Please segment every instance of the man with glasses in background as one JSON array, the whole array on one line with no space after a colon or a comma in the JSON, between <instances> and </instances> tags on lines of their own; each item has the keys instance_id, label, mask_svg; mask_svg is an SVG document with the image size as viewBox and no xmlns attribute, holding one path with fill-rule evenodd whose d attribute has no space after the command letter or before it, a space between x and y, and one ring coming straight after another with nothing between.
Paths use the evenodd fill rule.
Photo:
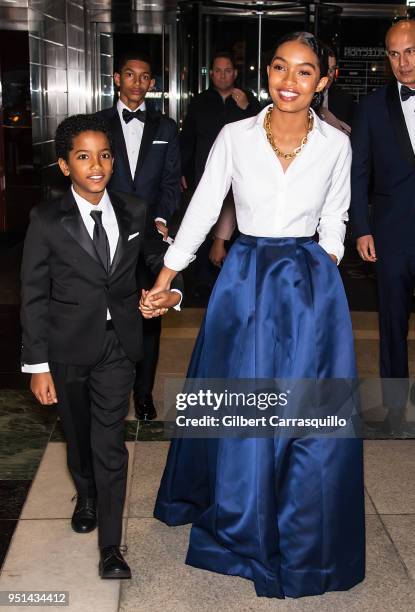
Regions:
<instances>
[{"instance_id":1,"label":"man with glasses in background","mask_svg":"<svg viewBox=\"0 0 415 612\"><path fill-rule=\"evenodd\" d=\"M408 348L407 344L408 326L415 282L415 22L411 18L395 22L389 29L386 36L386 49L394 79L387 85L373 92L360 102L352 130L353 161L352 166L352 197L350 211L353 231L357 241L357 250L363 261L375 263L378 289L380 344L380 375L382 379L383 403L388 412L384 424L391 436L408 437L408 425L405 419L405 414L408 392ZM371 198L373 214L369 215L369 187L373 194Z\"/></svg>"}]
</instances>

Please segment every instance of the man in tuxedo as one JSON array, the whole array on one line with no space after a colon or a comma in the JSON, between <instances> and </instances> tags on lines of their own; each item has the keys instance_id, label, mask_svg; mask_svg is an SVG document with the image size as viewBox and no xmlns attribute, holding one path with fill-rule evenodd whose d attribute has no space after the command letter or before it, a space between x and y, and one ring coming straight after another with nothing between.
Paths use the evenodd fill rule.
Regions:
<instances>
[{"instance_id":1,"label":"man in tuxedo","mask_svg":"<svg viewBox=\"0 0 415 612\"><path fill-rule=\"evenodd\" d=\"M171 119L151 109L145 102L145 96L154 85L151 62L146 55L136 52L132 52L121 57L114 75L114 82L119 91L119 99L116 105L97 114L108 121L113 134L115 151L114 172L109 185L110 189L132 194L138 196L146 201L149 207L148 212L146 234L156 237L160 234L167 240L169 222L180 201L180 156L176 122ZM136 365L136 377L134 389L134 397L137 419L155 419L156 413L152 393L159 351L161 328L161 318L144 320L143 333L144 360ZM155 280L150 270L141 267L139 282L145 288L151 287Z\"/></svg>"},{"instance_id":2,"label":"man in tuxedo","mask_svg":"<svg viewBox=\"0 0 415 612\"><path fill-rule=\"evenodd\" d=\"M77 492L77 501L71 523L73 531L86 534L96 528L98 511L98 541L100 549L99 575L103 578L131 578L131 572L120 550L123 508L126 489L128 454L124 441L124 420L128 412L129 396L134 382L134 363L142 356L141 317L138 311L139 296L136 279L137 260L141 248L145 260L155 274L162 266L164 250L144 239L146 204L132 195L106 191L106 186L111 176L113 162L110 132L104 121L93 115L78 115L65 119L56 130L56 148L62 172L72 180L72 186L62 198L41 204L32 210L30 224L25 241L22 268L22 299L21 320L23 333L22 370L31 374L31 390L44 406L56 403L67 441L67 461ZM180 296L166 288L158 305L158 314L179 303Z\"/></svg>"},{"instance_id":3,"label":"man in tuxedo","mask_svg":"<svg viewBox=\"0 0 415 612\"><path fill-rule=\"evenodd\" d=\"M415 37L415 21L403 20L390 27L386 37L386 49L395 79L387 85L370 94L359 104L352 132L352 143L353 149L351 219L354 233L357 239L357 250L364 261L375 263L376 268L379 305L380 352L380 376L390 381L383 381L383 398L385 406L389 411L386 423L395 433L402 433L407 397L408 360L407 337L413 290L415 285ZM372 204L373 214L369 216L369 185L373 188Z\"/></svg>"}]
</instances>

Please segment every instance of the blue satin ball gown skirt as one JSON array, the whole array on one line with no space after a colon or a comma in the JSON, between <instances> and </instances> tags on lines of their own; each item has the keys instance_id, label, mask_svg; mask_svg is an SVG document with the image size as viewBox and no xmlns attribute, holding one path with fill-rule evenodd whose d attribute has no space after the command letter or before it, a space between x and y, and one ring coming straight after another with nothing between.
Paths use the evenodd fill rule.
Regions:
<instances>
[{"instance_id":1,"label":"blue satin ball gown skirt","mask_svg":"<svg viewBox=\"0 0 415 612\"><path fill-rule=\"evenodd\" d=\"M171 444L153 516L169 525L192 524L186 564L216 572L244 577L253 581L258 595L272 597L298 597L351 588L364 579L365 554L362 439L350 438L276 438L174 439ZM188 373L191 378L356 378L356 373L352 331L348 306L337 266L316 242L308 238L259 238L242 235L232 247L214 288L194 350Z\"/></svg>"}]
</instances>

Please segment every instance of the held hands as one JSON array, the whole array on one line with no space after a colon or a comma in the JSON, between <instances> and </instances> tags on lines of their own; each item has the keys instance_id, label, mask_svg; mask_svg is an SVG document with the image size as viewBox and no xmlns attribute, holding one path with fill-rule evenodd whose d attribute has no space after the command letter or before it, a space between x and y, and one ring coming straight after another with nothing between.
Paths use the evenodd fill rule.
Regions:
<instances>
[{"instance_id":1,"label":"held hands","mask_svg":"<svg viewBox=\"0 0 415 612\"><path fill-rule=\"evenodd\" d=\"M242 110L246 110L248 108L249 104L248 98L244 91L240 89L236 88L235 87L232 91L231 95L232 97L235 101L238 107L242 109Z\"/></svg>"},{"instance_id":2,"label":"held hands","mask_svg":"<svg viewBox=\"0 0 415 612\"><path fill-rule=\"evenodd\" d=\"M31 383L30 387L32 392L40 403L43 405L49 405L56 404L58 401L52 376L50 372L44 373L38 373L32 374L31 379Z\"/></svg>"},{"instance_id":3,"label":"held hands","mask_svg":"<svg viewBox=\"0 0 415 612\"><path fill-rule=\"evenodd\" d=\"M160 316L162 316L167 313L169 308L176 306L180 301L180 294L176 292L173 292L168 289L163 289L155 286L149 291L142 290L141 300L140 298L139 308L144 318L148 319Z\"/></svg>"},{"instance_id":4,"label":"held hands","mask_svg":"<svg viewBox=\"0 0 415 612\"><path fill-rule=\"evenodd\" d=\"M356 247L359 254L361 258L365 261L373 263L377 261L375 246L373 236L371 235L365 235L358 238L356 243Z\"/></svg>"}]
</instances>

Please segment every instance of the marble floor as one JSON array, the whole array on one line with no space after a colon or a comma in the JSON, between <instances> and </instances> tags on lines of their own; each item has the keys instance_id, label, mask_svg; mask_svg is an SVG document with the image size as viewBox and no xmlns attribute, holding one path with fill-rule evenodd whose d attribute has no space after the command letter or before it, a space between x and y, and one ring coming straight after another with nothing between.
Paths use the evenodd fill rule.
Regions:
<instances>
[{"instance_id":1,"label":"marble floor","mask_svg":"<svg viewBox=\"0 0 415 612\"><path fill-rule=\"evenodd\" d=\"M318 598L295 600L266 600L257 598L251 583L243 579L213 574L184 565L189 527L168 528L152 518L153 505L168 446L163 436L163 385L166 378L183 376L203 313L202 309L186 309L180 315L170 312L164 323L155 395L160 421L144 424L136 422L132 406L125 428L125 437L130 456L127 500L124 511L124 540L129 547L127 558L133 570L132 581L101 581L97 575L98 555L96 533L77 535L70 528L74 490L65 465L65 444L55 410L38 406L25 389L0 390L0 590L50 590L69 591L70 611L128 611L153 612L163 609L169 612L206 611L232 612L253 610L322 611L412 612L415 608L415 440L365 440L366 517L367 521L367 579L348 593L331 593ZM378 333L375 313L352 313L360 377L377 377ZM415 320L411 320L409 341L411 368L415 367Z\"/></svg>"}]
</instances>

